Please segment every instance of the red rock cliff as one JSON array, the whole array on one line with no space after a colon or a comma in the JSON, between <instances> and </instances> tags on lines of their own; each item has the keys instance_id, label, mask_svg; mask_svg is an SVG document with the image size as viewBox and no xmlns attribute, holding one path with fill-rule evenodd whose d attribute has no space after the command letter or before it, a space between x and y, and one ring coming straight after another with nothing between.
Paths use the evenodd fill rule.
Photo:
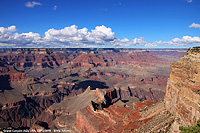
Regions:
<instances>
[{"instance_id":1,"label":"red rock cliff","mask_svg":"<svg viewBox=\"0 0 200 133\"><path fill-rule=\"evenodd\" d=\"M165 99L166 109L170 111L175 117L175 121L172 126L171 129L172 132L180 132L179 128L180 124L182 126L194 126L197 122L197 121L200 117L200 65L200 53L200 49L198 48L193 48L189 50L188 50L187 54L178 61L177 63L173 62L171 65L171 72L170 77L167 84Z\"/></svg>"}]
</instances>

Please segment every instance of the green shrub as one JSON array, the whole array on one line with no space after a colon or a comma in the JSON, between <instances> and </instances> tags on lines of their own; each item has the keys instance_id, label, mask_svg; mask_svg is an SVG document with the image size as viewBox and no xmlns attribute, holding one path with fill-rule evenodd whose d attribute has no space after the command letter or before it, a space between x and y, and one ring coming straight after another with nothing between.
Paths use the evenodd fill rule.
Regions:
<instances>
[{"instance_id":1,"label":"green shrub","mask_svg":"<svg viewBox=\"0 0 200 133\"><path fill-rule=\"evenodd\" d=\"M189 49L192 53L195 52L200 53L200 47L194 47Z\"/></svg>"},{"instance_id":2,"label":"green shrub","mask_svg":"<svg viewBox=\"0 0 200 133\"><path fill-rule=\"evenodd\" d=\"M180 129L182 133L200 133L200 120L198 120L197 124L195 126L187 127L180 126L179 129Z\"/></svg>"}]
</instances>

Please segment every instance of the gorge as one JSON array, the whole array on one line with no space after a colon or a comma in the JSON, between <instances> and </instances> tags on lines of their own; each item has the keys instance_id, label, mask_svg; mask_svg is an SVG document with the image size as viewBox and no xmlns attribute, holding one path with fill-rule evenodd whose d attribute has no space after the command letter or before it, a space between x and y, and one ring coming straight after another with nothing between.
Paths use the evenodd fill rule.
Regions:
<instances>
[{"instance_id":1,"label":"gorge","mask_svg":"<svg viewBox=\"0 0 200 133\"><path fill-rule=\"evenodd\" d=\"M0 114L0 130L9 128L18 129L64 129L75 132L157 132L161 131L168 132L180 132L179 126L194 126L199 118L199 90L200 84L199 69L199 48L191 48L190 50L184 49L1 49L0 58L0 78L1 94L0 103L1 107ZM171 73L170 70L170 62L171 64ZM177 63L172 61L178 61Z\"/></svg>"}]
</instances>

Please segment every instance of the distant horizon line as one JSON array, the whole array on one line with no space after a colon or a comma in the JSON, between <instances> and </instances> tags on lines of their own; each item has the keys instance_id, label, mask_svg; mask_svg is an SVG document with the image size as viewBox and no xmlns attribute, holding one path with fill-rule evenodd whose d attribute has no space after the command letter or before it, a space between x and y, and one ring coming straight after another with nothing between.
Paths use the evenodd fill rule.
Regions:
<instances>
[{"instance_id":1,"label":"distant horizon line","mask_svg":"<svg viewBox=\"0 0 200 133\"><path fill-rule=\"evenodd\" d=\"M80 48L78 48L74 47L76 48L71 47L67 48L57 47L43 47L39 48L35 47L23 47L19 48L21 47L17 48L18 47L14 48L10 48L6 47L8 48L4 47L6 48L1 47L0 49L187 49L194 48L194 47L184 48L178 48L176 47L172 48L166 47L168 48L154 48L156 47L150 48L109 48L111 47L107 48L84 48L86 47ZM200 46L195 46L195 47L199 47Z\"/></svg>"}]
</instances>

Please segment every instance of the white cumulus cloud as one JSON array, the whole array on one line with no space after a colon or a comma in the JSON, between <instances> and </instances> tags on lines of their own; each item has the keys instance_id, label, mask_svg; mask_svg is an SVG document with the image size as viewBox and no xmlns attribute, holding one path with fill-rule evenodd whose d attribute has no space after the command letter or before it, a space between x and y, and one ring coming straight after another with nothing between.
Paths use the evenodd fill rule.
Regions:
<instances>
[{"instance_id":1,"label":"white cumulus cloud","mask_svg":"<svg viewBox=\"0 0 200 133\"><path fill-rule=\"evenodd\" d=\"M200 38L198 37L184 36L180 39L181 38L176 38L170 41L170 43L174 45L175 46L181 46L196 45L200 45Z\"/></svg>"},{"instance_id":2,"label":"white cumulus cloud","mask_svg":"<svg viewBox=\"0 0 200 133\"><path fill-rule=\"evenodd\" d=\"M151 43L145 44L145 47L157 47L157 45L154 41L154 43Z\"/></svg>"},{"instance_id":3,"label":"white cumulus cloud","mask_svg":"<svg viewBox=\"0 0 200 133\"><path fill-rule=\"evenodd\" d=\"M17 31L16 26L11 26L7 28L1 27L0 28L0 39L1 47L5 46L8 44L7 46L24 47L103 47L107 46L122 47L141 46L147 44L143 37L139 38L135 38L131 40L125 38L121 40L115 37L115 34L110 27L107 27L103 25L101 26L96 26L94 30L88 31L88 29L86 28L78 29L78 26L74 25L61 29L57 30L53 28L46 31L44 36L39 35L41 34L31 32L27 33L14 33Z\"/></svg>"},{"instance_id":4,"label":"white cumulus cloud","mask_svg":"<svg viewBox=\"0 0 200 133\"><path fill-rule=\"evenodd\" d=\"M192 27L196 28L200 28L200 24L193 23L188 27L192 28Z\"/></svg>"},{"instance_id":5,"label":"white cumulus cloud","mask_svg":"<svg viewBox=\"0 0 200 133\"><path fill-rule=\"evenodd\" d=\"M145 41L143 37L131 39L126 39L128 38L121 39L117 38L111 28L107 27L103 25L101 26L97 26L92 30L89 31L87 28L78 29L78 26L74 25L61 29L57 29L59 30L53 28L46 31L44 36L37 33L30 32L26 33L22 33L20 34L16 32L17 30L16 26L11 26L6 28L4 27L0 27L0 47L64 47L62 48L69 47L107 47L105 46L112 47L132 47L139 46L144 47L142 46L149 47L156 47L160 45L168 45L177 47L182 46L193 46L200 45L200 38L198 37L184 36L181 38L175 38L169 41L156 41L152 43L147 43L149 42Z\"/></svg>"},{"instance_id":6,"label":"white cumulus cloud","mask_svg":"<svg viewBox=\"0 0 200 133\"><path fill-rule=\"evenodd\" d=\"M42 38L41 38L40 34L31 32L27 33L21 33L23 34L16 33L12 33L15 32L17 30L16 27L17 26L11 26L7 28L1 27L0 28L0 40L1 46L4 46L6 43L9 47L9 45L11 46L15 46L13 45L18 46L25 45L34 43L37 44L41 42L42 42Z\"/></svg>"},{"instance_id":7,"label":"white cumulus cloud","mask_svg":"<svg viewBox=\"0 0 200 133\"><path fill-rule=\"evenodd\" d=\"M132 40L128 40L130 39L125 38L121 40L119 40L119 42L118 46L123 46L121 47L125 46L127 47L127 46L131 47L129 46L141 46L147 44L147 42L143 39L145 38L141 37L139 38L135 38Z\"/></svg>"},{"instance_id":8,"label":"white cumulus cloud","mask_svg":"<svg viewBox=\"0 0 200 133\"><path fill-rule=\"evenodd\" d=\"M50 29L49 30L45 32L45 37L43 38L47 41L61 42L65 43L66 42L71 43L80 42L85 40L87 35L88 35L88 29L86 28L81 29L77 29L77 26L73 25L69 27L65 27L65 28L60 30Z\"/></svg>"},{"instance_id":9,"label":"white cumulus cloud","mask_svg":"<svg viewBox=\"0 0 200 133\"><path fill-rule=\"evenodd\" d=\"M89 33L87 28L77 29L79 28L75 25L73 25L69 27L64 27L66 28L58 30L52 29L51 29L46 32L45 31L45 35L44 39L47 41L52 42L57 42L64 43L69 45L70 44L79 44L83 45L84 44L88 44L88 45L93 43L94 44L107 44L115 39L115 35L114 32L112 32L111 28L108 28L102 25L103 26L99 26L95 27L95 29L90 31Z\"/></svg>"},{"instance_id":10,"label":"white cumulus cloud","mask_svg":"<svg viewBox=\"0 0 200 133\"><path fill-rule=\"evenodd\" d=\"M0 35L7 33L13 32L17 30L16 27L17 26L11 26L7 28L1 27L0 28Z\"/></svg>"},{"instance_id":11,"label":"white cumulus cloud","mask_svg":"<svg viewBox=\"0 0 200 133\"><path fill-rule=\"evenodd\" d=\"M157 41L153 44L162 45L169 45L178 47L181 46L187 46L196 45L194 46L200 45L200 38L198 37L184 36L181 38L175 38L167 42Z\"/></svg>"},{"instance_id":12,"label":"white cumulus cloud","mask_svg":"<svg viewBox=\"0 0 200 133\"><path fill-rule=\"evenodd\" d=\"M110 28L108 28L103 25L101 26L97 26L96 25L95 30L90 30L93 32L88 32L88 35L86 37L89 42L102 43L107 43L114 40L115 38L115 33L111 31L113 30Z\"/></svg>"},{"instance_id":13,"label":"white cumulus cloud","mask_svg":"<svg viewBox=\"0 0 200 133\"><path fill-rule=\"evenodd\" d=\"M108 42L110 43L110 45L117 47L128 47L141 46L146 44L147 43L144 39L143 37L139 38L135 38L131 40L130 40L126 38L125 38L121 40L116 38L112 41Z\"/></svg>"},{"instance_id":14,"label":"white cumulus cloud","mask_svg":"<svg viewBox=\"0 0 200 133\"><path fill-rule=\"evenodd\" d=\"M25 3L25 6L31 8L32 8L37 5L41 5L39 6L43 5L39 2L31 1L29 1Z\"/></svg>"}]
</instances>

